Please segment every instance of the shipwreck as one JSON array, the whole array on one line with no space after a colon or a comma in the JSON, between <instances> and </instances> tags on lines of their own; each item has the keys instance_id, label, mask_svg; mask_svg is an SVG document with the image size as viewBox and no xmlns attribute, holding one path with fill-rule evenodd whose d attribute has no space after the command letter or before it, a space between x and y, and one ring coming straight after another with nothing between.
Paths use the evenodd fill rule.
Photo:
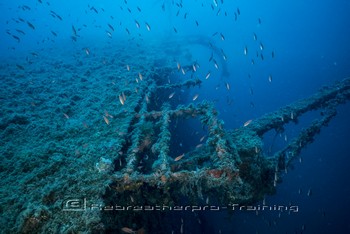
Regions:
<instances>
[{"instance_id":1,"label":"shipwreck","mask_svg":"<svg viewBox=\"0 0 350 234\"><path fill-rule=\"evenodd\" d=\"M173 82L180 72L193 73L193 64L182 65L180 70L164 49L146 49L135 46L134 50L114 47L115 55L111 55L111 48L102 51L94 57L81 56L81 48L75 52L77 58L71 62L63 62L58 58L53 60L50 53L41 55L20 71L1 75L5 85L14 77L18 79L30 75L30 81L20 79L17 89L23 88L23 93L17 91L16 96L25 95L33 103L24 116L4 117L1 125L3 142L13 142L3 147L2 152L7 166L2 166L4 184L9 184L10 189L2 191L3 221L11 226L6 229L23 233L97 233L113 231L118 232L134 230L139 233L161 233L170 228L163 221L173 208L189 205L254 204L268 194L273 194L280 181L280 176L307 145L312 143L316 136L336 115L336 107L350 100L350 79L348 78L323 88L313 95L255 119L234 130L225 129L213 102L205 101L185 105L169 98L169 94L201 85L202 80L191 76L185 81ZM270 130L280 133L288 123L297 121L304 114L318 109L320 116L300 132L298 136L288 141L286 146L272 155L266 156L263 149L263 135ZM201 143L179 156L172 153L170 148L175 138L176 122L184 119L196 119L207 133ZM48 92L53 104L42 106L47 100L38 94ZM12 94L4 98L4 112L11 101ZM12 174L16 179L7 178L7 173ZM47 80L40 78L41 74L46 74ZM146 211L151 207L156 207L153 212ZM44 130L48 133L43 135L37 132ZM37 63L49 69L38 68ZM103 100L100 93L108 94ZM50 86L43 89L42 83ZM70 74L66 78L61 74Z\"/></svg>"}]
</instances>

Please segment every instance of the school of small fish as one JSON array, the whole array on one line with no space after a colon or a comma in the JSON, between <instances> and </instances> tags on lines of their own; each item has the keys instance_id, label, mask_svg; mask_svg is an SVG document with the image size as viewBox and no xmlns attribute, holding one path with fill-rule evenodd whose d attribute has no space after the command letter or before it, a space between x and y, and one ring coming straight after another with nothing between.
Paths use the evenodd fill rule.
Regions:
<instances>
[{"instance_id":1,"label":"school of small fish","mask_svg":"<svg viewBox=\"0 0 350 234\"><path fill-rule=\"evenodd\" d=\"M51 8L50 1L38 0L35 5L23 4L18 6L17 10L25 12L34 11L41 7L55 24L67 24L66 31L54 26L46 27L32 17L27 19L21 16L11 18L6 23L9 27L5 32L15 44L23 43L28 35L40 30L46 30L48 34L38 43L54 42L68 33L72 42L77 44L89 27L101 28L103 36L109 40L117 38L120 34L124 34L131 40L146 34L156 34L159 28L154 19L143 17L143 7L139 5L135 6L126 0L120 1L118 12L110 12L96 3L95 7L87 3L84 12L95 20L93 25L88 25L81 21L73 19L66 11ZM232 37L229 32L217 31L212 32L208 41L209 54L205 59L211 66L205 66L195 60L191 66L181 66L181 58L174 59L174 68L183 76L196 76L208 82L218 82L220 85L214 86L216 90L223 88L227 94L226 100L228 107L234 102L229 93L239 88L236 84L234 77L219 75L218 71L223 70L234 56L240 56L251 65L255 65L259 62L276 58L276 51L263 40L257 28L256 32L251 32L249 41L242 43L237 51L231 51L227 49ZM223 0L213 0L211 1L202 1L198 7L207 7L214 13L215 17L225 17L227 24L239 23L241 14L245 14L238 6L234 9L226 6ZM159 9L164 12L169 10L169 5L175 9L174 16L182 19L187 25L192 24L196 28L206 27L200 18L195 18L186 6L186 1L179 0L177 1L163 1ZM131 98L127 92L121 92L113 95L119 106L125 106ZM171 90L166 93L164 98L171 102L180 98L184 90ZM113 125L113 116L105 112L103 116L99 115L99 120L109 126ZM138 84L147 80L147 74L136 71L136 75L131 79ZM94 56L93 46L82 46L81 51L86 58ZM184 33L180 24L169 25L171 32L176 35ZM135 230L127 226L120 229L122 233L144 233L143 229ZM137 69L131 64L124 63L120 66L130 74ZM117 22L118 13L128 14L132 24L121 19ZM273 83L273 75L268 73L261 76L266 83ZM197 92L188 98L195 102L198 98L203 99L204 94ZM184 152L174 158L174 162L182 162L186 160ZM259 16L254 22L260 30L264 22ZM196 148L202 147L205 143L206 136L202 136ZM184 222L182 218L179 227L180 233L184 233ZM96 23L99 17L108 19L106 23ZM26 67L20 64L16 64L18 71L24 71ZM144 101L150 103L152 98L144 93ZM254 96L253 85L249 85L249 95ZM253 120L249 119L242 125L245 127L249 126ZM278 183L277 171L274 176L274 187ZM68 121L71 117L66 113L60 113ZM310 187L306 193L308 197L312 196L312 191ZM38 57L40 52L31 52L31 56ZM296 113L291 112L289 117L294 120ZM255 146L254 150L257 155L261 150ZM254 73L250 73L246 75L251 80ZM287 142L289 137L285 134L283 138ZM135 200L130 194L130 199L133 204ZM209 197L206 197L206 204L209 204ZM301 187L297 194L302 194ZM252 100L249 106L254 107ZM306 229L304 224L302 230ZM85 128L89 127L84 123ZM137 87L134 92L138 92ZM283 122L284 117L280 117ZM144 160L148 159L147 155Z\"/></svg>"}]
</instances>

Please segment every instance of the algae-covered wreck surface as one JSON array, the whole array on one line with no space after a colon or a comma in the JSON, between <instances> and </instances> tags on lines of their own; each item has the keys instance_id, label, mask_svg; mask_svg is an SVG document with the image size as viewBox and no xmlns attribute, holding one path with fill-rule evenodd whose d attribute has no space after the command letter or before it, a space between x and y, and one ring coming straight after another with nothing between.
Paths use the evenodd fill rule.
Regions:
<instances>
[{"instance_id":1,"label":"algae-covered wreck surface","mask_svg":"<svg viewBox=\"0 0 350 234\"><path fill-rule=\"evenodd\" d=\"M350 80L346 79L331 86L325 87L312 96L245 123L241 128L226 130L213 101L208 100L196 101L198 95L190 97L190 89L200 85L206 79L195 76L198 65L189 57L180 64L168 55L170 48L151 45L147 46L129 42L128 49L113 44L104 48L90 48L89 54L73 48L72 53L74 59L67 61L59 51L43 51L39 57L33 55L23 67L24 60L6 60L1 66L1 191L1 226L7 232L32 233L100 233L112 231L118 232L161 233L174 228L167 218L173 210L207 210L225 207L232 211L236 204L249 205L262 200L266 194L273 194L280 181L281 172L287 170L293 159L298 156L303 148L313 141L315 136L336 114L336 106L347 101L350 96ZM287 143L285 147L271 156L267 156L263 149L263 135L271 129L281 134L288 122L297 122L299 117L305 113L314 110L321 110L318 118ZM204 133L196 146L186 148L180 155L170 151L178 141L176 133L190 134L192 130L177 127L183 121L196 121ZM290 211L293 207L282 207Z\"/></svg>"}]
</instances>

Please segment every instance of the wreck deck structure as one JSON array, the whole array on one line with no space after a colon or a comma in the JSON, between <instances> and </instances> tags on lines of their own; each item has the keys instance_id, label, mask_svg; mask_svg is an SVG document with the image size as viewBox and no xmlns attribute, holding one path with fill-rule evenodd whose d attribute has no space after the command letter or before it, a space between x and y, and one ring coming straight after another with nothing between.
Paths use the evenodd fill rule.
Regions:
<instances>
[{"instance_id":1,"label":"wreck deck structure","mask_svg":"<svg viewBox=\"0 0 350 234\"><path fill-rule=\"evenodd\" d=\"M267 194L272 194L280 180L280 175L300 153L331 120L336 114L336 107L350 99L350 78L346 79L331 86L323 88L314 95L264 115L237 129L227 131L212 102L206 101L185 105L169 98L169 94L195 86L200 86L202 81L194 76L188 76L188 80L168 83L180 73L194 73L192 63L178 69L166 49L134 48L108 48L102 52L89 48L97 54L89 57L81 55L81 49L77 50L75 60L64 62L60 59L52 59L52 53L41 54L40 61L36 58L22 71L18 72L14 64L12 73L2 74L3 85L10 84L3 89L3 113L25 113L3 117L1 123L3 148L1 152L4 157L1 176L4 183L11 187L1 192L4 215L1 222L9 224L11 232L30 233L98 233L110 231L120 232L127 224L133 229L152 233L161 232L160 226L167 228L162 222L164 211L146 212L144 206L179 206L188 204L207 205L207 199L212 204L252 204L262 199ZM271 156L265 155L263 148L263 135L272 129L281 134L288 123L297 121L304 114L318 109L322 115L305 128L282 149ZM173 124L182 119L197 119L207 132L207 136L198 146L178 157L169 151L175 136L172 131ZM24 102L13 105L13 97L29 98L30 107ZM115 207L129 207L121 212ZM14 92L8 87L15 87Z\"/></svg>"}]
</instances>

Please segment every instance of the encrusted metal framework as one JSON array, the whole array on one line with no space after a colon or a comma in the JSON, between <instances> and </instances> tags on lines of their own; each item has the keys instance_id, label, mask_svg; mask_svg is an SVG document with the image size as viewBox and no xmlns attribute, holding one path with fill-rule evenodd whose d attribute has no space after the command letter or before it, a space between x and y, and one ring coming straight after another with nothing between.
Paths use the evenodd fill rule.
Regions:
<instances>
[{"instance_id":1,"label":"encrusted metal framework","mask_svg":"<svg viewBox=\"0 0 350 234\"><path fill-rule=\"evenodd\" d=\"M301 100L254 120L248 125L232 131L226 131L223 127L223 121L218 119L216 111L212 103L204 102L196 105L192 104L186 106L180 105L172 109L169 101L162 101L160 110L153 110L150 100L166 90L174 90L179 88L200 85L200 80L191 79L179 84L165 84L158 80L166 80L175 71L168 68L162 68L151 74L145 79L146 83L141 91L143 98L135 109L136 113L129 127L129 134L125 136L125 143L123 147L123 152L116 161L113 177L112 189L120 204L127 193L145 204L150 204L155 201L168 204L179 201L184 198L201 203L208 197L212 198L219 203L249 203L262 199L264 195L274 192L276 184L279 179L279 172L286 169L293 159L300 154L301 149L311 142L322 127L327 125L336 114L336 106L347 101L350 97L350 78L329 87L325 87L311 97ZM168 152L172 135L169 124L177 118L197 118L208 130L207 140L190 152L187 152L181 160L173 159ZM270 158L264 155L262 148L263 144L262 137L268 131L274 129L278 132L282 132L284 125L292 121L296 122L301 115L312 110L322 110L320 119L315 120L309 127L305 129L283 149ZM128 198L123 202L128 203Z\"/></svg>"}]
</instances>

